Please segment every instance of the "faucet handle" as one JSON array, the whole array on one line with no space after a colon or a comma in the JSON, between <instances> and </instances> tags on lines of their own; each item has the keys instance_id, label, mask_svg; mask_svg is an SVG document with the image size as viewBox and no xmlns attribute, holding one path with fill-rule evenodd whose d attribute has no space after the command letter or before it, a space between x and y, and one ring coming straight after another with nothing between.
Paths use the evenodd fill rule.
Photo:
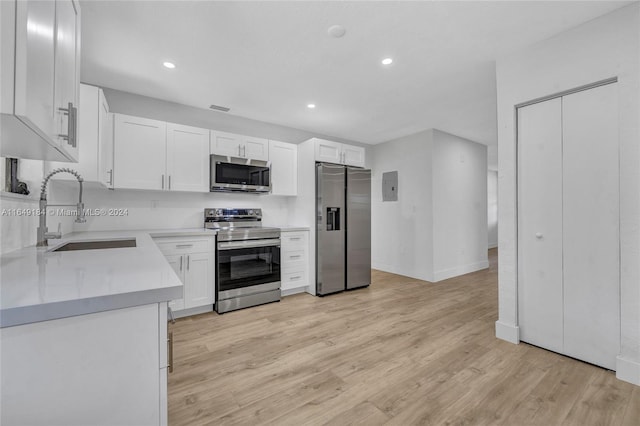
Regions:
<instances>
[{"instance_id":1,"label":"faucet handle","mask_svg":"<svg viewBox=\"0 0 640 426\"><path fill-rule=\"evenodd\" d=\"M61 223L58 223L58 228L57 232L46 232L44 236L47 239L59 239L62 237L61 228Z\"/></svg>"}]
</instances>

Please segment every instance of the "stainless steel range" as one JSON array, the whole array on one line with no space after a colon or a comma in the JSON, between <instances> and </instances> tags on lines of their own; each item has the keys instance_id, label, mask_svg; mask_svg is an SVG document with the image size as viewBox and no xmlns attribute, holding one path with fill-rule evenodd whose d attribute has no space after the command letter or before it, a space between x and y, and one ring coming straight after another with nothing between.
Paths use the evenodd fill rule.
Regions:
<instances>
[{"instance_id":1,"label":"stainless steel range","mask_svg":"<svg viewBox=\"0 0 640 426\"><path fill-rule=\"evenodd\" d=\"M281 281L280 258L280 228L262 227L262 209L229 209L213 208L204 210L205 228L218 230L216 255L217 269L215 311L221 313L272 302L279 301L281 297L280 289Z\"/></svg>"}]
</instances>

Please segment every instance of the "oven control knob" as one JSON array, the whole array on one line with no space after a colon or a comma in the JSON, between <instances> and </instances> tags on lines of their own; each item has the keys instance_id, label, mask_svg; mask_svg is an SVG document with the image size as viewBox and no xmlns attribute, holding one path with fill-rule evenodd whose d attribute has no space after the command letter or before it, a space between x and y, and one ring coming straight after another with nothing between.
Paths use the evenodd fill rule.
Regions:
<instances>
[{"instance_id":1,"label":"oven control knob","mask_svg":"<svg viewBox=\"0 0 640 426\"><path fill-rule=\"evenodd\" d=\"M222 209L216 209L215 211L215 215L217 216L221 216L223 212L222 213Z\"/></svg>"},{"instance_id":2,"label":"oven control knob","mask_svg":"<svg viewBox=\"0 0 640 426\"><path fill-rule=\"evenodd\" d=\"M248 211L248 215L252 215L254 214L254 210L250 209Z\"/></svg>"}]
</instances>

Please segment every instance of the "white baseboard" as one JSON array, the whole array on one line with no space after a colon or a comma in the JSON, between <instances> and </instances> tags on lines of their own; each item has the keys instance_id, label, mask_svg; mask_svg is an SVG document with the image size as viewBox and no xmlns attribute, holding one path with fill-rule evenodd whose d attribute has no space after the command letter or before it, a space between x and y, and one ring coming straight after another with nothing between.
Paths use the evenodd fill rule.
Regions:
<instances>
[{"instance_id":1,"label":"white baseboard","mask_svg":"<svg viewBox=\"0 0 640 426\"><path fill-rule=\"evenodd\" d=\"M640 362L635 361L618 356L616 360L616 377L620 380L624 381L640 386Z\"/></svg>"},{"instance_id":2,"label":"white baseboard","mask_svg":"<svg viewBox=\"0 0 640 426\"><path fill-rule=\"evenodd\" d=\"M454 277L469 273L488 268L489 264L488 259L483 261L477 262L465 265L458 266L454 268L434 272L434 282L442 281L443 280Z\"/></svg>"},{"instance_id":3,"label":"white baseboard","mask_svg":"<svg viewBox=\"0 0 640 426\"><path fill-rule=\"evenodd\" d=\"M300 287L290 289L282 290L281 291L281 296L284 297L296 294L303 293L307 291L307 286L304 286Z\"/></svg>"},{"instance_id":4,"label":"white baseboard","mask_svg":"<svg viewBox=\"0 0 640 426\"><path fill-rule=\"evenodd\" d=\"M496 337L500 339L511 343L518 344L520 340L519 339L519 327L514 325L503 323L499 321L495 321L495 329Z\"/></svg>"},{"instance_id":5,"label":"white baseboard","mask_svg":"<svg viewBox=\"0 0 640 426\"><path fill-rule=\"evenodd\" d=\"M213 312L213 304L208 304L210 305L206 305L198 307L181 310L177 311L173 311L174 318L181 318L185 317L204 313Z\"/></svg>"}]
</instances>

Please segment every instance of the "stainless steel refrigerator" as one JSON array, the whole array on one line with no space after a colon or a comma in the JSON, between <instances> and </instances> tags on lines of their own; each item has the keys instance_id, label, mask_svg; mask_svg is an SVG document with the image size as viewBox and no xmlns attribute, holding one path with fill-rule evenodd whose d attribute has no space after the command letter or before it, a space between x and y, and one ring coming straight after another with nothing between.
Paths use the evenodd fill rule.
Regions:
<instances>
[{"instance_id":1,"label":"stainless steel refrigerator","mask_svg":"<svg viewBox=\"0 0 640 426\"><path fill-rule=\"evenodd\" d=\"M363 169L326 163L316 163L316 208L317 224L316 247L316 295L325 295L351 289L368 286L371 282L371 171Z\"/></svg>"}]
</instances>

